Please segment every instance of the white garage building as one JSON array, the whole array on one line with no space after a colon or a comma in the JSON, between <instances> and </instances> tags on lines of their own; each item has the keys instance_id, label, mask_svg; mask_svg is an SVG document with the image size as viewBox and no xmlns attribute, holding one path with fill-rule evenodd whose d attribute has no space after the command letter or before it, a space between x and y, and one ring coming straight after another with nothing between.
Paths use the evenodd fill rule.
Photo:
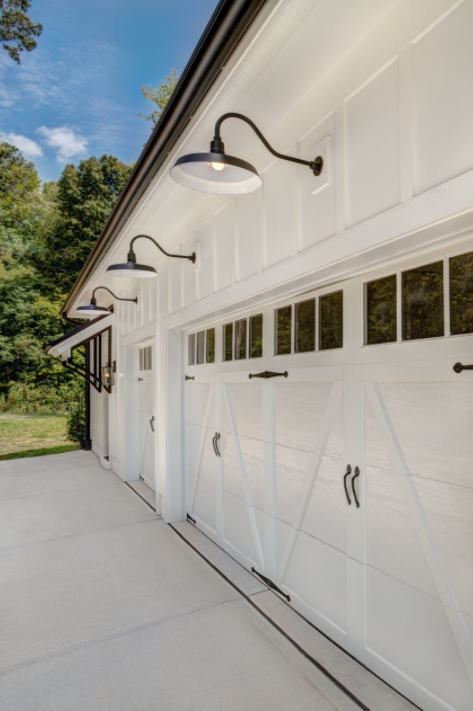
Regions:
<instances>
[{"instance_id":1,"label":"white garage building","mask_svg":"<svg viewBox=\"0 0 473 711\"><path fill-rule=\"evenodd\" d=\"M117 301L107 291L96 291L97 304L114 311L50 345L49 352L66 360L74 347L91 338L89 366L101 392L90 386L92 450L125 481L141 479L156 492L157 509L167 522L189 519L242 565L267 577L289 598L288 605L425 711L473 709L473 106L473 0L222 0L65 305L68 315L77 318L99 285L138 303ZM227 154L241 160L218 171L212 186L209 164L181 162L177 177L198 186L196 191L175 182L169 172L180 157L208 151L217 119L230 111L250 118L277 152L307 161L323 158L322 172L274 156L245 121L229 117L220 128ZM133 244L138 263L156 269L158 276L148 279L129 261L131 278L120 278L107 268L125 262L131 238L148 234L173 256L197 254L195 262L166 256L145 238ZM263 187L245 194L207 194L199 190L252 190L259 181L249 166L244 184L231 184L244 161L255 167ZM100 366L115 362L112 387L100 387ZM226 163L222 153L215 153L217 169Z\"/></svg>"}]
</instances>

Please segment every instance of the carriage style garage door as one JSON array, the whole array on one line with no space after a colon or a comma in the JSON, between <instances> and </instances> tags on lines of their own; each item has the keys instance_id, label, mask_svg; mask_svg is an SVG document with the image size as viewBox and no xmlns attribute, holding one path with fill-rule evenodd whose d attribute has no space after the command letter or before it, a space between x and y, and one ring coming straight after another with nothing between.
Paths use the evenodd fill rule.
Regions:
<instances>
[{"instance_id":1,"label":"carriage style garage door","mask_svg":"<svg viewBox=\"0 0 473 711\"><path fill-rule=\"evenodd\" d=\"M290 597L290 605L374 671L424 709L473 709L473 578L473 371L453 366L473 364L473 255L470 242L420 259L228 319L188 333L188 356L186 392L186 426L188 510L198 527L247 568L261 572ZM267 372L274 377L253 377Z\"/></svg>"}]
</instances>

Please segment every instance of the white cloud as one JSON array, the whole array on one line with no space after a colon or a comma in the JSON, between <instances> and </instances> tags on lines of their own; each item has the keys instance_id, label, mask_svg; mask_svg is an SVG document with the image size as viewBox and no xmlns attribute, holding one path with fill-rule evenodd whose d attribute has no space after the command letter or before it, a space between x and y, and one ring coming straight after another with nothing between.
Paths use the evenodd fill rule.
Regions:
<instances>
[{"instance_id":1,"label":"white cloud","mask_svg":"<svg viewBox=\"0 0 473 711\"><path fill-rule=\"evenodd\" d=\"M0 132L0 140L15 146L27 157L31 158L40 157L43 155L40 145L34 141L22 135L11 133Z\"/></svg>"},{"instance_id":2,"label":"white cloud","mask_svg":"<svg viewBox=\"0 0 473 711\"><path fill-rule=\"evenodd\" d=\"M44 126L36 130L44 137L44 141L48 146L57 150L57 160L60 162L65 162L74 156L84 154L88 149L88 141L83 137L74 133L73 129L67 126L55 128L48 128Z\"/></svg>"}]
</instances>

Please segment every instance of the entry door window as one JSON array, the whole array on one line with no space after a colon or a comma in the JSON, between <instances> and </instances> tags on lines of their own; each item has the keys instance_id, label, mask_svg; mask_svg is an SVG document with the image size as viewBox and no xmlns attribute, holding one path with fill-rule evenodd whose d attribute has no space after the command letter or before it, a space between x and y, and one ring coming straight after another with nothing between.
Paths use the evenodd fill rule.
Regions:
<instances>
[{"instance_id":1,"label":"entry door window","mask_svg":"<svg viewBox=\"0 0 473 711\"><path fill-rule=\"evenodd\" d=\"M152 371L152 345L139 349L139 371Z\"/></svg>"}]
</instances>

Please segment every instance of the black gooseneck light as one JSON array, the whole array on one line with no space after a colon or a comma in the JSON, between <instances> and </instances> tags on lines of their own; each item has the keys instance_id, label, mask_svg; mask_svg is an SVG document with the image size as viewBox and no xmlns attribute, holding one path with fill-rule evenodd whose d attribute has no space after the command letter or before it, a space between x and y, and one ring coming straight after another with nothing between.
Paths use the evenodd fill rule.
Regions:
<instances>
[{"instance_id":1,"label":"black gooseneck light","mask_svg":"<svg viewBox=\"0 0 473 711\"><path fill-rule=\"evenodd\" d=\"M151 278L157 276L157 270L150 266L136 263L136 255L133 247L134 243L137 239L144 238L149 240L164 254L169 257L174 258L188 259L195 264L196 256L195 252L190 255L183 255L171 254L164 250L151 236L144 235L138 235L131 239L126 263L110 265L106 270L109 275L127 278Z\"/></svg>"},{"instance_id":2,"label":"black gooseneck light","mask_svg":"<svg viewBox=\"0 0 473 711\"><path fill-rule=\"evenodd\" d=\"M117 301L127 301L137 303L138 301L137 297L133 298L133 299L117 297L108 287L98 286L93 290L90 304L78 307L76 311L82 316L97 317L111 312L109 308L105 307L97 306L95 295L96 291L101 289L108 291Z\"/></svg>"},{"instance_id":3,"label":"black gooseneck light","mask_svg":"<svg viewBox=\"0 0 473 711\"><path fill-rule=\"evenodd\" d=\"M178 159L170 171L171 177L180 184L198 191L214 194L229 194L233 195L250 193L260 188L263 182L255 167L240 158L226 155L220 132L222 122L229 118L236 118L248 123L268 150L278 158L309 167L315 176L319 176L323 168L323 159L320 155L312 161L308 161L280 153L274 150L254 123L244 115L237 113L226 113L219 118L215 125L215 135L210 144L210 152L185 155Z\"/></svg>"}]
</instances>

